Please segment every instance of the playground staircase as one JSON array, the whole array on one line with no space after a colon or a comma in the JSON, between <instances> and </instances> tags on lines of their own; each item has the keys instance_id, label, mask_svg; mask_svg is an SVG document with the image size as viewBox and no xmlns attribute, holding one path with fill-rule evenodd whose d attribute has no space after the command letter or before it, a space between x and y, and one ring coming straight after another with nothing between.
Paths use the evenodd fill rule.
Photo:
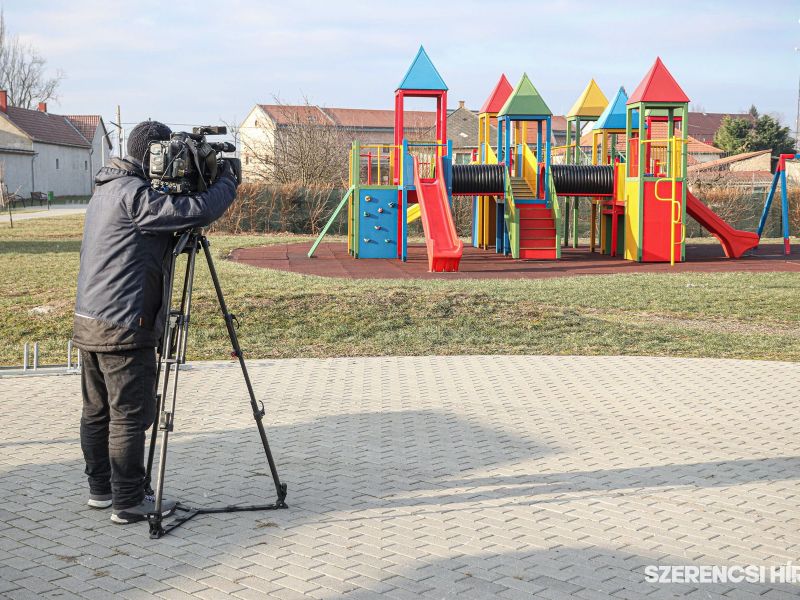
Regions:
<instances>
[{"instance_id":1,"label":"playground staircase","mask_svg":"<svg viewBox=\"0 0 800 600\"><path fill-rule=\"evenodd\" d=\"M511 186L519 216L519 259L557 260L556 233L554 220L551 209L543 205L520 204L518 201L531 200L536 197L524 178L511 178Z\"/></svg>"}]
</instances>

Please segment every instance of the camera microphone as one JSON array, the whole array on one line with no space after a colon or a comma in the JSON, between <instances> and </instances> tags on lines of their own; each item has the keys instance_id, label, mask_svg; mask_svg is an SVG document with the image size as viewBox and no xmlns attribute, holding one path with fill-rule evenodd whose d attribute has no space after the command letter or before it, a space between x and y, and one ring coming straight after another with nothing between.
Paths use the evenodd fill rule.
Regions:
<instances>
[{"instance_id":1,"label":"camera microphone","mask_svg":"<svg viewBox=\"0 0 800 600\"><path fill-rule=\"evenodd\" d=\"M216 142L209 145L217 152L233 152L237 149L234 144L229 142Z\"/></svg>"}]
</instances>

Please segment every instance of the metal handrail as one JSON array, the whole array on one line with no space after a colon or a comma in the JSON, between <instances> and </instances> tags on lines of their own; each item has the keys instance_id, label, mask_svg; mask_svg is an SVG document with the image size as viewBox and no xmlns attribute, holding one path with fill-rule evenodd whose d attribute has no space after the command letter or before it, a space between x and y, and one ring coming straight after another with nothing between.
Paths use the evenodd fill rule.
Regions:
<instances>
[{"instance_id":1,"label":"metal handrail","mask_svg":"<svg viewBox=\"0 0 800 600\"><path fill-rule=\"evenodd\" d=\"M551 169L547 169L547 183L549 190L549 195L551 203L551 208L554 219L556 254L556 258L561 258L561 240L560 236L561 232L561 213L556 189Z\"/></svg>"},{"instance_id":2,"label":"metal handrail","mask_svg":"<svg viewBox=\"0 0 800 600\"><path fill-rule=\"evenodd\" d=\"M508 166L504 167L505 182L504 180L505 208L504 213L506 225L508 232L511 249L512 258L516 259L519 258L519 248L517 232L518 218L518 213L516 209Z\"/></svg>"},{"instance_id":3,"label":"metal handrail","mask_svg":"<svg viewBox=\"0 0 800 600\"><path fill-rule=\"evenodd\" d=\"M675 244L682 244L685 240L686 232L686 228L682 218L683 208L681 200L677 200L677 182L678 178L676 166L678 161L674 160L678 152L678 144L686 141L681 138L672 137L666 140L646 140L643 142L661 141L666 141L673 158L670 165L671 175L667 177L659 178L654 182L654 196L656 200L671 203L670 210L671 214L670 223L670 265L674 267L675 261ZM668 182L671 184L671 197L662 197L659 193L659 183ZM676 242L675 237L675 225L681 225L681 239ZM677 208L677 218L676 215L676 206Z\"/></svg>"}]
</instances>

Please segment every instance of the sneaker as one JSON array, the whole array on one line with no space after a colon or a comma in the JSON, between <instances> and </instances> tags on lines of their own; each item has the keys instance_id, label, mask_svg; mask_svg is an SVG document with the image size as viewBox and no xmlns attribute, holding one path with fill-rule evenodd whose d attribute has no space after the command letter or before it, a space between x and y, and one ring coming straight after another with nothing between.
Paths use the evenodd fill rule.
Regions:
<instances>
[{"instance_id":1,"label":"sneaker","mask_svg":"<svg viewBox=\"0 0 800 600\"><path fill-rule=\"evenodd\" d=\"M111 521L117 524L128 524L146 520L148 514L155 511L155 499L151 496L146 496L144 500L136 506L124 509L114 509L111 516ZM162 502L161 517L169 517L175 510L177 503L164 497Z\"/></svg>"},{"instance_id":2,"label":"sneaker","mask_svg":"<svg viewBox=\"0 0 800 600\"><path fill-rule=\"evenodd\" d=\"M110 507L112 504L112 494L94 494L90 493L87 503L88 506L97 509L104 509Z\"/></svg>"}]
</instances>

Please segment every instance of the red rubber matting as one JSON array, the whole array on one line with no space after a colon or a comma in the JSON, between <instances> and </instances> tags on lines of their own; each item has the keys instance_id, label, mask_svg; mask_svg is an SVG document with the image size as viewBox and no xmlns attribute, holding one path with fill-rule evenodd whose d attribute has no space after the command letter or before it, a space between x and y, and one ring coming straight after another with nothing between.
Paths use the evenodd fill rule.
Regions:
<instances>
[{"instance_id":1,"label":"red rubber matting","mask_svg":"<svg viewBox=\"0 0 800 600\"><path fill-rule=\"evenodd\" d=\"M459 271L454 273L429 273L425 246L408 246L408 262L383 259L354 259L348 255L345 243L321 243L312 259L306 257L311 243L287 243L233 250L231 260L259 267L319 276L350 278L398 279L421 278L427 279L538 278L583 275L667 272L800 272L800 248L794 248L791 257L784 256L782 244L762 245L756 253L737 260L726 259L719 244L687 244L687 262L671 266L667 263L638 263L589 252L587 248L563 248L561 260L537 261L516 260L496 254L493 249L487 251L465 246Z\"/></svg>"}]
</instances>

